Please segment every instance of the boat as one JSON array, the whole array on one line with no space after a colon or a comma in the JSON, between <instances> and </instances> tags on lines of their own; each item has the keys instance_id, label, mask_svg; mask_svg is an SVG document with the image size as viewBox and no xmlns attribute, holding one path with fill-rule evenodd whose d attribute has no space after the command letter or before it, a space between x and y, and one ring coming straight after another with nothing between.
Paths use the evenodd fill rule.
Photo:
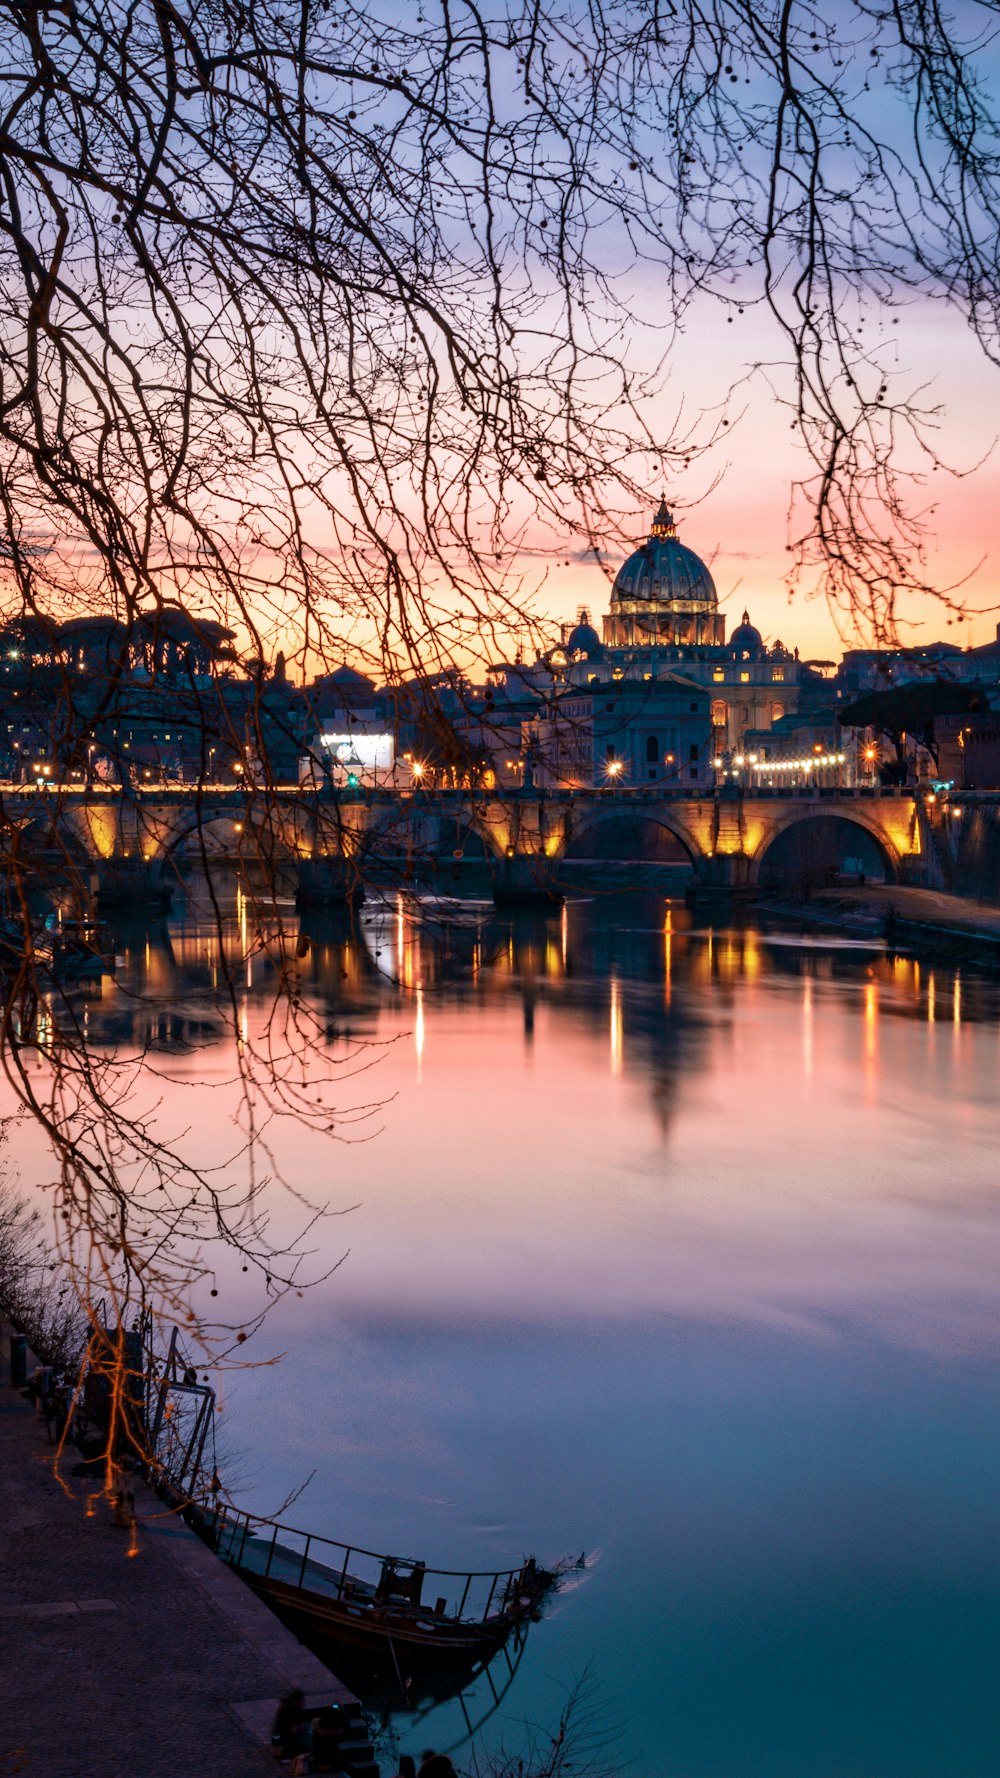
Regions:
<instances>
[{"instance_id":1,"label":"boat","mask_svg":"<svg viewBox=\"0 0 1000 1778\"><path fill-rule=\"evenodd\" d=\"M97 979L114 974L114 953L104 929L90 922L66 921L59 927L36 923L26 923L20 919L6 914L0 916L0 976L11 978L23 972L44 972L59 982Z\"/></svg>"},{"instance_id":2,"label":"boat","mask_svg":"<svg viewBox=\"0 0 1000 1778\"><path fill-rule=\"evenodd\" d=\"M165 1363L148 1367L148 1448L155 1456L151 1470L158 1493L298 1637L359 1689L384 1679L394 1681L405 1700L432 1693L448 1696L486 1666L510 1639L540 1617L543 1602L556 1590L565 1568L543 1569L532 1556L513 1569L463 1570L432 1569L422 1560L382 1554L246 1511L223 1500L208 1441L213 1437L215 1392L181 1356L175 1329Z\"/></svg>"},{"instance_id":3,"label":"boat","mask_svg":"<svg viewBox=\"0 0 1000 1778\"><path fill-rule=\"evenodd\" d=\"M559 1571L542 1569L532 1557L511 1570L434 1570L420 1560L380 1554L261 1518L221 1504L205 1513L201 1533L216 1551L304 1642L392 1667L403 1693L425 1686L434 1669L449 1677L487 1665L518 1628L538 1619L543 1601L558 1585Z\"/></svg>"}]
</instances>

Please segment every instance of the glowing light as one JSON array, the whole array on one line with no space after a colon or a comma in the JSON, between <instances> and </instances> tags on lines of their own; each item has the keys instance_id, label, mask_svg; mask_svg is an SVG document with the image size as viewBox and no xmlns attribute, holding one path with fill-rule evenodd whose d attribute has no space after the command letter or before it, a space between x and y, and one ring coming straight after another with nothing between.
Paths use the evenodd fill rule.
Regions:
<instances>
[{"instance_id":1,"label":"glowing light","mask_svg":"<svg viewBox=\"0 0 1000 1778\"><path fill-rule=\"evenodd\" d=\"M411 767L411 772L413 777L418 780L424 775L425 769L424 764L418 761L413 761Z\"/></svg>"},{"instance_id":2,"label":"glowing light","mask_svg":"<svg viewBox=\"0 0 1000 1778\"><path fill-rule=\"evenodd\" d=\"M806 1078L811 1077L813 1070L813 984L810 976L805 976L803 986L803 1068Z\"/></svg>"},{"instance_id":3,"label":"glowing light","mask_svg":"<svg viewBox=\"0 0 1000 1778\"><path fill-rule=\"evenodd\" d=\"M414 1029L414 1045L417 1063L417 1077L418 1083L422 1078L422 1064L425 1042L425 1027L422 989L418 986L416 992L416 1013Z\"/></svg>"},{"instance_id":4,"label":"glowing light","mask_svg":"<svg viewBox=\"0 0 1000 1778\"><path fill-rule=\"evenodd\" d=\"M865 989L864 1015L865 1033L864 1052L866 1081L870 1088L874 1083L877 1071L877 1033L878 1011L878 991L875 982L869 982Z\"/></svg>"},{"instance_id":5,"label":"glowing light","mask_svg":"<svg viewBox=\"0 0 1000 1778\"><path fill-rule=\"evenodd\" d=\"M622 1068L623 1042L623 1018L620 986L617 978L612 977L610 984L610 1024L609 1028L610 1046L610 1068L613 1075L620 1075Z\"/></svg>"}]
</instances>

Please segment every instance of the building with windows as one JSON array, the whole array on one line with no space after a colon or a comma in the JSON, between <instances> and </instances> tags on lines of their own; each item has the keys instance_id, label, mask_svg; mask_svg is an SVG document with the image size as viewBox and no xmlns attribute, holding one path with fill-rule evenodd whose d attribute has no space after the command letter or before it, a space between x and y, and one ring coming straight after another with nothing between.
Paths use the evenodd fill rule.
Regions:
<instances>
[{"instance_id":1,"label":"building with windows","mask_svg":"<svg viewBox=\"0 0 1000 1778\"><path fill-rule=\"evenodd\" d=\"M758 734L789 717L830 704L829 663L804 662L778 640L768 646L746 612L728 641L712 574L694 551L680 542L672 513L662 502L652 522L647 541L628 557L614 581L601 639L585 610L557 647L539 663L557 683L596 695L599 687L637 682L649 687L679 681L709 698L711 741L698 755L720 768L726 755L743 749L747 734ZM678 737L675 749L665 745L662 757L673 751L679 764L685 743ZM646 702L652 707L653 693L646 691ZM632 762L637 769L647 764L642 759Z\"/></svg>"},{"instance_id":2,"label":"building with windows","mask_svg":"<svg viewBox=\"0 0 1000 1778\"><path fill-rule=\"evenodd\" d=\"M647 679L634 674L595 682L584 689L567 686L555 689L522 728L522 754L526 773L536 786L579 788L598 786L707 788L715 779L709 701L704 689L676 674Z\"/></svg>"}]
</instances>

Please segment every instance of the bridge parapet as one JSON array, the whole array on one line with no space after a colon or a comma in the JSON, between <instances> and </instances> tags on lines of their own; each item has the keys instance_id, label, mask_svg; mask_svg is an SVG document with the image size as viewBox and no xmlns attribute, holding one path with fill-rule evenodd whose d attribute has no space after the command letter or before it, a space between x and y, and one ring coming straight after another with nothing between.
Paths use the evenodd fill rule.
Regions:
<instances>
[{"instance_id":1,"label":"bridge parapet","mask_svg":"<svg viewBox=\"0 0 1000 1778\"><path fill-rule=\"evenodd\" d=\"M892 876L931 870L946 850L942 819L924 797L911 791L848 790L762 791L723 796L715 792L685 792L677 786L576 790L520 790L509 792L361 789L344 794L297 785L262 788L251 785L160 786L133 790L110 786L55 785L50 787L0 786L0 810L12 825L58 824L93 864L127 860L161 862L214 825L227 822L242 851L288 861L342 861L355 877L382 856L467 857L472 839L495 873L513 878L511 860L534 859L546 882L569 848L625 815L673 836L701 876L733 883L754 883L770 845L793 825L833 816L865 829L881 849ZM998 795L951 798L951 807L996 807Z\"/></svg>"}]
</instances>

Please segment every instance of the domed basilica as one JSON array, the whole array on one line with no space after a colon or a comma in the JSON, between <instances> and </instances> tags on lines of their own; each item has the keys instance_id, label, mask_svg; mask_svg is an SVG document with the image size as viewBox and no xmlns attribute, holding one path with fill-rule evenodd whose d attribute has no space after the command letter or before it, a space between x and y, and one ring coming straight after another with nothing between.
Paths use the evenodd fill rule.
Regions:
<instances>
[{"instance_id":1,"label":"domed basilica","mask_svg":"<svg viewBox=\"0 0 1000 1778\"><path fill-rule=\"evenodd\" d=\"M613 584L610 610L604 624L604 642L611 647L658 646L722 646L725 639L725 619L718 609L717 591L709 570L695 552L680 542L671 512L662 500L647 539L623 564Z\"/></svg>"},{"instance_id":2,"label":"domed basilica","mask_svg":"<svg viewBox=\"0 0 1000 1778\"><path fill-rule=\"evenodd\" d=\"M512 743L515 724L521 723L521 743L497 774L519 783L528 758L533 782L569 786L591 784L710 786L733 752L796 721L804 706L829 697L823 678L777 640L768 646L746 611L727 644L725 619L711 572L695 551L679 540L671 511L663 499L644 542L628 556L614 579L602 636L583 609L575 625L563 628L561 641L532 663L497 664L489 670L485 712L495 724L501 717Z\"/></svg>"},{"instance_id":3,"label":"domed basilica","mask_svg":"<svg viewBox=\"0 0 1000 1778\"><path fill-rule=\"evenodd\" d=\"M767 644L745 610L727 643L726 624L711 571L694 550L679 540L672 511L662 499L645 541L627 557L615 577L601 638L584 609L575 626L564 629L561 644L540 662L562 687L596 692L608 685L620 699L631 685L640 687L644 711L696 690L707 696L713 744L703 754L714 759L743 745L746 736L772 730L802 708L804 696L813 701L827 697L821 677L778 640Z\"/></svg>"}]
</instances>

